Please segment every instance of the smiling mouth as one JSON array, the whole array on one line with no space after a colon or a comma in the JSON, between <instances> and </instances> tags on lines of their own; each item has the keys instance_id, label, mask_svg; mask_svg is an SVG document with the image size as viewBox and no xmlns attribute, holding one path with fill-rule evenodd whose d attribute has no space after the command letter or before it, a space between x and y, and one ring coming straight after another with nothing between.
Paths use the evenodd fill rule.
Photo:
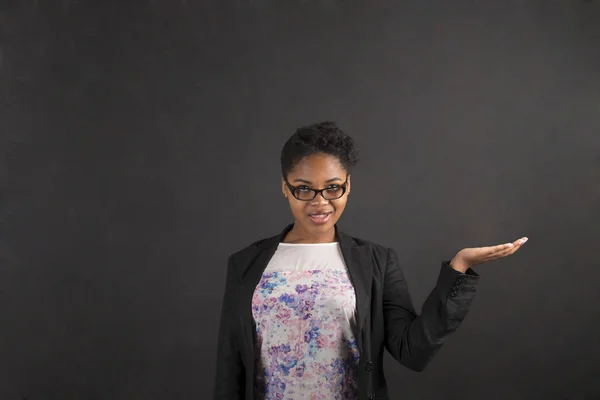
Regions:
<instances>
[{"instance_id":1,"label":"smiling mouth","mask_svg":"<svg viewBox=\"0 0 600 400\"><path fill-rule=\"evenodd\" d=\"M331 216L332 212L326 212L328 213L309 214L309 219L313 222L319 224L326 223L330 218L330 214Z\"/></svg>"}]
</instances>

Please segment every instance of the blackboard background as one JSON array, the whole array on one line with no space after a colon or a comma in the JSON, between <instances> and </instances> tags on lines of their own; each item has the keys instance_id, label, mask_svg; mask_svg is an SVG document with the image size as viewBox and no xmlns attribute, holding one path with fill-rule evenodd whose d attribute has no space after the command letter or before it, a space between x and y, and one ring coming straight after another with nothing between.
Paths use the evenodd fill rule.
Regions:
<instances>
[{"instance_id":1,"label":"blackboard background","mask_svg":"<svg viewBox=\"0 0 600 400\"><path fill-rule=\"evenodd\" d=\"M464 247L497 244L527 235L530 240L517 255L476 268L482 276L480 290L467 319L425 372L414 373L386 358L386 371L393 399L600 399L600 308L598 304L600 277L600 3L592 1L301 1L5 1L0 2L0 224L0 399L206 399L211 395L217 328L227 255L253 241L279 232L292 218L280 193L279 149L296 127L323 120L336 120L360 145L362 160L353 176L353 196L339 225L348 233L393 247L400 253L417 310L433 286L440 263Z\"/></svg>"}]
</instances>

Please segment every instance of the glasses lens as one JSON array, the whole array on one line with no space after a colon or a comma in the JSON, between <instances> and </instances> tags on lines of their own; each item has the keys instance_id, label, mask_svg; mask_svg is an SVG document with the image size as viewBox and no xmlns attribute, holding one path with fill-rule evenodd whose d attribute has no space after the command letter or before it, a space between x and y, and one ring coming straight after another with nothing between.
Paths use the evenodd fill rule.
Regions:
<instances>
[{"instance_id":1,"label":"glasses lens","mask_svg":"<svg viewBox=\"0 0 600 400\"><path fill-rule=\"evenodd\" d=\"M300 200L312 200L315 196L315 192L311 189L297 189L295 192L296 197Z\"/></svg>"},{"instance_id":2,"label":"glasses lens","mask_svg":"<svg viewBox=\"0 0 600 400\"><path fill-rule=\"evenodd\" d=\"M343 195L344 191L345 190L341 187L334 187L336 188L331 188L324 191L323 194L326 199L335 199L339 198Z\"/></svg>"}]
</instances>

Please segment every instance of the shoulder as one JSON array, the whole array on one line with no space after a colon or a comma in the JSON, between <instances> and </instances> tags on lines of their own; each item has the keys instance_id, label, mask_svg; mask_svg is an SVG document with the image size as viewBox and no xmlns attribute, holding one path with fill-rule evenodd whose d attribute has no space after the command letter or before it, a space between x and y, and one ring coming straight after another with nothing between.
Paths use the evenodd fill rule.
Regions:
<instances>
[{"instance_id":1,"label":"shoulder","mask_svg":"<svg viewBox=\"0 0 600 400\"><path fill-rule=\"evenodd\" d=\"M369 240L349 235L350 238L359 246L364 246L372 249L376 251L384 252L388 251L388 247L385 246L379 243Z\"/></svg>"},{"instance_id":2,"label":"shoulder","mask_svg":"<svg viewBox=\"0 0 600 400\"><path fill-rule=\"evenodd\" d=\"M360 248L363 254L370 254L371 259L373 263L372 265L380 268L384 268L392 258L397 257L393 249L379 243L369 240L353 236L350 236L358 248Z\"/></svg>"},{"instance_id":3,"label":"shoulder","mask_svg":"<svg viewBox=\"0 0 600 400\"><path fill-rule=\"evenodd\" d=\"M273 235L275 236L265 237L257 240L235 251L229 255L230 262L237 263L251 259L256 255L262 250L274 245L278 242L279 235Z\"/></svg>"},{"instance_id":4,"label":"shoulder","mask_svg":"<svg viewBox=\"0 0 600 400\"><path fill-rule=\"evenodd\" d=\"M351 245L367 249L379 254L387 254L391 249L388 247L377 242L359 237L346 233L340 232L340 240Z\"/></svg>"}]
</instances>

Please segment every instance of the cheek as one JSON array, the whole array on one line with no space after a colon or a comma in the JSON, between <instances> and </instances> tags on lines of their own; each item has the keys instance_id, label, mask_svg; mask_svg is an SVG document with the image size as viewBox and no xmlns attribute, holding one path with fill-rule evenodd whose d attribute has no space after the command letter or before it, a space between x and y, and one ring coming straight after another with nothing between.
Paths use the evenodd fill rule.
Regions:
<instances>
[{"instance_id":1,"label":"cheek","mask_svg":"<svg viewBox=\"0 0 600 400\"><path fill-rule=\"evenodd\" d=\"M340 201L338 201L334 203L333 204L335 208L338 213L343 211L344 210L346 205L346 201L344 200Z\"/></svg>"},{"instance_id":2,"label":"cheek","mask_svg":"<svg viewBox=\"0 0 600 400\"><path fill-rule=\"evenodd\" d=\"M305 211L305 206L307 205L298 201L292 201L294 200L290 201L290 207L293 213L296 214L303 214Z\"/></svg>"}]
</instances>

